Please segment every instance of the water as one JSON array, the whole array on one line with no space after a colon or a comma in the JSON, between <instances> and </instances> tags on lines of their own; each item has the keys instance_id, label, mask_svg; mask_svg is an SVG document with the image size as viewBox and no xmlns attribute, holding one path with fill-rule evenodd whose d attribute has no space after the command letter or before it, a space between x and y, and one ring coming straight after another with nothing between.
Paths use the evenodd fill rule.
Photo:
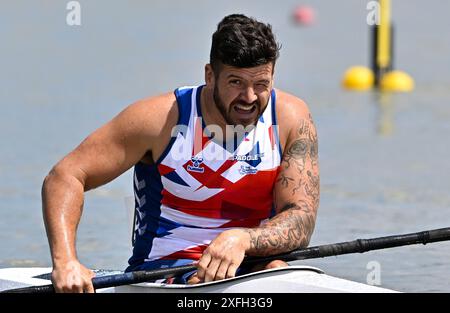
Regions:
<instances>
[{"instance_id":1,"label":"water","mask_svg":"<svg viewBox=\"0 0 450 313\"><path fill-rule=\"evenodd\" d=\"M0 267L21 266L50 266L51 262L41 215L40 191L42 180L53 164L71 150L87 135L137 99L171 90L178 86L203 83L203 65L208 61L211 35L218 21L228 13L241 12L271 23L283 47L276 71L276 86L299 96L308 102L318 128L321 172L321 203L312 245L410 232L450 226L449 136L450 132L450 39L448 34L450 5L449 1L393 1L394 18L397 25L396 67L409 73L416 79L417 89L411 93L386 97L371 93L351 93L343 91L339 85L343 73L349 66L368 63L368 31L366 23L366 2L361 0L329 1L311 1L318 14L318 24L305 29L294 25L289 17L297 2L246 1L196 2L135 1L132 5L122 1L82 1L82 26L67 27L65 3L48 1L32 2L21 0L1 4L0 15L1 56L0 61L0 178ZM371 273L370 261L379 262L382 286L402 291L430 292L441 291L449 292L449 242L423 246L415 246L299 262L320 267L331 275L364 282ZM86 194L84 215L78 231L78 255L82 262L93 268L123 269L131 252L129 222L125 201L132 193L132 176L128 171L112 183Z\"/></svg>"}]
</instances>

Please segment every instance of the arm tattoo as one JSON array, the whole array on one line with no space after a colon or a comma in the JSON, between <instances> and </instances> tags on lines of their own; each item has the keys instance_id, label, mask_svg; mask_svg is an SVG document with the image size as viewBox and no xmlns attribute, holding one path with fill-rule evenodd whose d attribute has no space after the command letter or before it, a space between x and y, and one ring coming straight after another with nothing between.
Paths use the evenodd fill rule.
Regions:
<instances>
[{"instance_id":1,"label":"arm tattoo","mask_svg":"<svg viewBox=\"0 0 450 313\"><path fill-rule=\"evenodd\" d=\"M288 177L283 174L281 174L281 177L277 179L276 183L281 183L283 187L288 187L289 183L289 182L293 182L295 180L292 178Z\"/></svg>"},{"instance_id":2,"label":"arm tattoo","mask_svg":"<svg viewBox=\"0 0 450 313\"><path fill-rule=\"evenodd\" d=\"M296 133L296 137L285 152L281 164L282 170L276 182L276 188L288 198L277 210L277 215L258 228L246 229L251 239L251 249L250 254L262 256L281 253L308 246L315 224L316 212L319 204L320 186L318 163L318 151L317 134L310 115L309 119L302 119Z\"/></svg>"},{"instance_id":3,"label":"arm tattoo","mask_svg":"<svg viewBox=\"0 0 450 313\"><path fill-rule=\"evenodd\" d=\"M305 203L299 205L291 203L283 207L281 212L268 222L259 228L249 229L244 230L250 235L252 255L264 256L274 254L290 251L302 247L306 247L313 232L315 221L315 214L309 211L309 205Z\"/></svg>"},{"instance_id":4,"label":"arm tattoo","mask_svg":"<svg viewBox=\"0 0 450 313\"><path fill-rule=\"evenodd\" d=\"M283 164L285 169L289 169L291 165L296 166L301 174L307 164L305 164L308 159L311 163L311 167L317 166L318 152L318 144L317 135L313 125L312 117L310 115L308 121L303 120L300 122L300 126L298 130L298 137L291 145L288 149L283 157Z\"/></svg>"}]
</instances>

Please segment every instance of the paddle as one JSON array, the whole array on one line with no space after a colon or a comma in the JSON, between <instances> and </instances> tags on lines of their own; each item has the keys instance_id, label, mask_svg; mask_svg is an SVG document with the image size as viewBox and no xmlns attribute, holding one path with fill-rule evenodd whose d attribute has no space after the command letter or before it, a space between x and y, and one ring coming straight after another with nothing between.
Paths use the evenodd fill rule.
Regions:
<instances>
[{"instance_id":1,"label":"paddle","mask_svg":"<svg viewBox=\"0 0 450 313\"><path fill-rule=\"evenodd\" d=\"M264 257L248 257L243 261L242 265L249 265L277 260L290 261L326 257L352 253L363 253L369 251L408 245L417 244L425 244L435 242L450 240L450 227L407 234L397 235L367 239L359 239L352 241L316 246L292 251L288 253ZM93 287L97 289L138 283L177 276L197 269L194 265L185 265L185 266L145 271L138 271L93 278ZM2 293L54 293L53 285L45 285L43 286L34 286L2 291Z\"/></svg>"}]
</instances>

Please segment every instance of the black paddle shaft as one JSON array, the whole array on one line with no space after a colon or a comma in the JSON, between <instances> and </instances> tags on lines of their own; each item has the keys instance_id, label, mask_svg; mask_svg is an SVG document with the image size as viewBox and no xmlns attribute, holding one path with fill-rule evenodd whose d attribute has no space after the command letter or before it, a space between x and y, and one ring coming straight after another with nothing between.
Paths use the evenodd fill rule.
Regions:
<instances>
[{"instance_id":1,"label":"black paddle shaft","mask_svg":"<svg viewBox=\"0 0 450 313\"><path fill-rule=\"evenodd\" d=\"M243 261L243 265L249 265L268 262L275 260L293 261L298 260L318 258L354 253L363 253L369 251L415 244L424 244L442 241L450 240L450 227L407 234L382 237L370 239L358 239L353 241L324 245L312 247L304 249L295 250L288 253L264 257L248 257ZM106 276L97 277L93 278L93 287L97 289L144 282L177 276L198 269L193 265L183 265L185 266L145 271L138 271ZM43 286L34 286L2 291L9 293L54 293L53 285L45 285Z\"/></svg>"},{"instance_id":2,"label":"black paddle shaft","mask_svg":"<svg viewBox=\"0 0 450 313\"><path fill-rule=\"evenodd\" d=\"M248 258L245 263L262 263L278 259L280 260L289 261L327 257L355 253L363 253L368 251L384 249L408 245L419 244L424 244L450 240L450 227L446 228L432 230L400 235L396 235L369 239L359 239L352 241L323 245L296 250L285 254L283 254L261 258Z\"/></svg>"},{"instance_id":3,"label":"black paddle shaft","mask_svg":"<svg viewBox=\"0 0 450 313\"><path fill-rule=\"evenodd\" d=\"M166 268L146 271L144 270L104 276L94 277L92 281L94 289L99 289L124 285L140 283L177 276L197 269L197 267L193 265L186 265L170 268ZM53 285L44 285L40 286L36 286L26 287L2 291L1 293L54 293L55 291Z\"/></svg>"}]
</instances>

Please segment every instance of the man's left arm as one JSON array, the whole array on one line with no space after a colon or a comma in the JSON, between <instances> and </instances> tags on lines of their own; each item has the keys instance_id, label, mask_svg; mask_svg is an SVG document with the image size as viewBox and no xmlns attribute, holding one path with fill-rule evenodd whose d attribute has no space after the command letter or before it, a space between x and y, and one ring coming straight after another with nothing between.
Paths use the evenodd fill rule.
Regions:
<instances>
[{"instance_id":1,"label":"man's left arm","mask_svg":"<svg viewBox=\"0 0 450 313\"><path fill-rule=\"evenodd\" d=\"M274 198L276 215L265 224L257 228L246 230L251 238L251 246L247 253L248 255L261 256L272 255L286 252L303 247L307 247L315 226L316 215L319 203L320 186L318 156L318 142L316 129L309 111L298 116L295 126L291 129L283 155L279 173L274 188Z\"/></svg>"},{"instance_id":2,"label":"man's left arm","mask_svg":"<svg viewBox=\"0 0 450 313\"><path fill-rule=\"evenodd\" d=\"M264 224L256 228L233 229L224 232L214 239L204 252L197 265L198 269L198 281L208 281L234 277L237 269L246 255L257 256L274 255L307 246L313 231L319 202L320 185L319 180L318 147L317 133L311 116L305 104L299 100L299 102L292 114L288 114L290 121L284 120L283 122L290 125L279 173L274 188L274 202L276 215Z\"/></svg>"}]
</instances>

